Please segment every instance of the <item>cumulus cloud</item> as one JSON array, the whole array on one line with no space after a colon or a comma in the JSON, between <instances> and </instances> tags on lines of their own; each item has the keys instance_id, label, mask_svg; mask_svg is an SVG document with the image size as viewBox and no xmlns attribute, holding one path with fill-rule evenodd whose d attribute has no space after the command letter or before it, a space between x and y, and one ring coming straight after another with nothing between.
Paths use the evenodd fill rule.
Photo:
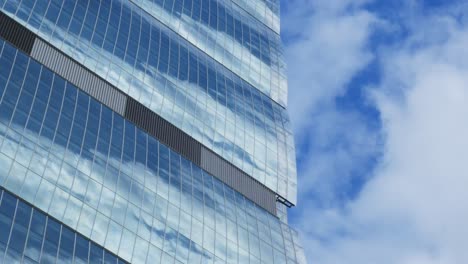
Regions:
<instances>
[{"instance_id":1,"label":"cumulus cloud","mask_svg":"<svg viewBox=\"0 0 468 264\"><path fill-rule=\"evenodd\" d=\"M355 111L341 111L336 107L335 98L346 93L346 86L356 74L366 67L373 60L373 55L367 48L367 42L374 27L379 27L382 22L373 14L361 8L365 1L313 1L295 0L287 3L284 7L283 26L282 30L286 44L285 55L288 65L289 89L289 110L297 141L302 146L297 148L299 157L311 157L305 162L299 162L300 177L299 192L299 204L307 201L309 192L317 193L321 200L332 203L337 199L335 190L339 186L346 186L350 184L351 176L357 167L351 168L353 163L365 162L369 157L375 154L377 139L364 121L362 116ZM348 130L351 125L354 130Z\"/></svg>"},{"instance_id":2,"label":"cumulus cloud","mask_svg":"<svg viewBox=\"0 0 468 264\"><path fill-rule=\"evenodd\" d=\"M322 53L355 52L350 57L360 53L373 55L379 66L380 81L364 89L380 116L381 130L374 133L366 128L365 122L370 122L358 114L341 113L339 109L331 107L334 111L325 108L325 115L315 109L314 116L324 117L316 119L297 118L295 128L299 134L297 145L313 143L317 155L303 159L299 183L318 184L317 188L311 187L303 190L299 196L310 202L296 209L302 211L290 220L301 230L308 260L313 263L380 263L423 264L468 263L468 228L465 223L468 218L467 188L468 184L468 170L465 165L468 154L468 123L466 119L468 111L468 23L463 17L467 10L462 4L432 10L424 9L414 1L409 10L402 10L410 16L404 21L386 21L404 26L405 37L392 44L381 43L379 48L373 51L368 48L370 32L361 39L358 51L350 49L343 51L323 50L319 57L330 56ZM324 204L322 195L335 196L342 190L341 182L335 183L336 176L332 176L330 181L317 178L345 171L351 171L362 165L365 158L371 157L364 153L382 153L378 164L356 196L347 200ZM345 144L337 147L340 151L320 152L318 146L328 138L312 141L307 138L318 134L307 129L311 122L323 122L330 125L330 111L339 115L336 119L346 120L342 126L315 125L324 130L319 135L341 135L345 126L350 133ZM325 81L314 89L329 90L313 92L313 99L307 109L319 108L328 99L322 95L334 90L330 97L338 96L346 90L350 79L362 69L355 64L352 71L345 71L340 83L332 86L334 79ZM312 83L325 77L325 68L313 75L303 70L304 83ZM352 8L342 8L344 16L363 12L364 5ZM290 85L290 91L306 89L293 81ZM378 144L375 137L383 137L383 145ZM336 153L348 153L346 160ZM306 54L311 62L317 59L310 54ZM335 167L329 165L335 156ZM330 16L324 20L341 19ZM332 186L324 192L322 186ZM304 116L308 116L311 111L304 111ZM376 13L367 16L379 18ZM342 72L336 71L335 75L340 76ZM361 67L369 67L365 62ZM300 69L301 65L291 66ZM372 27L368 30L380 30ZM341 188L332 188L336 184ZM297 43L288 48L301 44Z\"/></svg>"},{"instance_id":3,"label":"cumulus cloud","mask_svg":"<svg viewBox=\"0 0 468 264\"><path fill-rule=\"evenodd\" d=\"M287 10L282 19L284 36L288 43L285 53L288 65L289 86L294 88L289 91L291 119L295 128L299 132L314 120L310 118L310 113L315 111L338 95L343 93L345 86L350 80L352 76L362 69L370 62L372 55L366 48L366 42L377 19L374 15L364 10L355 8L356 3L340 3L336 1L313 1L295 0L285 6Z\"/></svg>"}]
</instances>

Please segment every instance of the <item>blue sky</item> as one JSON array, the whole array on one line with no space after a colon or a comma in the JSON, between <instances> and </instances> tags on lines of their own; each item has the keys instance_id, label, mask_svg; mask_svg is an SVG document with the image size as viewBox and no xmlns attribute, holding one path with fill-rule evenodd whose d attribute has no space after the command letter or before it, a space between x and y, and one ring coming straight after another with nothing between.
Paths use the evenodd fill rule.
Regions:
<instances>
[{"instance_id":1,"label":"blue sky","mask_svg":"<svg viewBox=\"0 0 468 264\"><path fill-rule=\"evenodd\" d=\"M431 264L440 263L468 263L468 201L468 117L468 3L464 1L433 1L311 0L281 0L283 37L289 80L289 110L295 133L298 162L298 206L290 210L290 222L301 234L307 257L310 263L373 263Z\"/></svg>"}]
</instances>

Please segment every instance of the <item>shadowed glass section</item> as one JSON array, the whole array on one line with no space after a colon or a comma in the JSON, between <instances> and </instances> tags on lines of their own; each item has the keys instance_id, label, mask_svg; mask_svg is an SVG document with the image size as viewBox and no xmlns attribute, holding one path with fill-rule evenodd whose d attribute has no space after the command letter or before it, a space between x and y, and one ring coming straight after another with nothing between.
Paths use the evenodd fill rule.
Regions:
<instances>
[{"instance_id":1,"label":"shadowed glass section","mask_svg":"<svg viewBox=\"0 0 468 264\"><path fill-rule=\"evenodd\" d=\"M278 219L165 146L55 74L4 42L0 41L0 137L0 185L23 199L127 261L135 263L305 263L296 233ZM68 232L64 237L56 235L58 228L54 228L50 240L63 241L63 245L71 244L73 232ZM61 249L52 244L45 249L58 257L69 258L70 254L66 253L60 255Z\"/></svg>"},{"instance_id":2,"label":"shadowed glass section","mask_svg":"<svg viewBox=\"0 0 468 264\"><path fill-rule=\"evenodd\" d=\"M0 263L16 263L21 260L24 263L109 263L117 264L126 262L112 254L95 243L75 232L66 226L7 192L0 187L0 232Z\"/></svg>"},{"instance_id":3,"label":"shadowed glass section","mask_svg":"<svg viewBox=\"0 0 468 264\"><path fill-rule=\"evenodd\" d=\"M126 1L74 1L44 0L16 2L12 0L3 4L3 10L47 41L167 120L293 204L296 203L297 185L294 143L287 111L268 97L199 50L135 5Z\"/></svg>"}]
</instances>

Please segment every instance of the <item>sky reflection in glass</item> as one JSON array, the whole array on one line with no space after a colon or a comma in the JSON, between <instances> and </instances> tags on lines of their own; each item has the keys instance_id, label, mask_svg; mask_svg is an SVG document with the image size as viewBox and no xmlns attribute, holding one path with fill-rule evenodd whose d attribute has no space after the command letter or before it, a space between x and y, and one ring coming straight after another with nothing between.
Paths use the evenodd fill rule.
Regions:
<instances>
[{"instance_id":1,"label":"sky reflection in glass","mask_svg":"<svg viewBox=\"0 0 468 264\"><path fill-rule=\"evenodd\" d=\"M299 246L296 233L279 220L166 147L136 127L8 44L1 41L0 102L0 185L11 191L55 218L130 262L144 262L147 255L147 260L174 261L182 263L197 263L204 261L270 263L302 263Z\"/></svg>"}]
</instances>

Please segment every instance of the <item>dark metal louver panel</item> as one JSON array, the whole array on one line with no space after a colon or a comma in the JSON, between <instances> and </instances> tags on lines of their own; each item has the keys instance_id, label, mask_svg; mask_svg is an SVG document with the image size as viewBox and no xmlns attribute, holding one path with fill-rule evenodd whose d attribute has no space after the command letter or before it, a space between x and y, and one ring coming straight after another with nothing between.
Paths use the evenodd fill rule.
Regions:
<instances>
[{"instance_id":1,"label":"dark metal louver panel","mask_svg":"<svg viewBox=\"0 0 468 264\"><path fill-rule=\"evenodd\" d=\"M5 14L0 11L0 36L17 47L21 50L28 54L30 54L36 37L35 34L30 31L14 20Z\"/></svg>"},{"instance_id":2,"label":"dark metal louver panel","mask_svg":"<svg viewBox=\"0 0 468 264\"><path fill-rule=\"evenodd\" d=\"M133 122L138 126L142 128L165 144L192 161L199 166L201 161L201 144L182 131L147 108L132 98L128 97L126 110L124 117Z\"/></svg>"}]
</instances>

